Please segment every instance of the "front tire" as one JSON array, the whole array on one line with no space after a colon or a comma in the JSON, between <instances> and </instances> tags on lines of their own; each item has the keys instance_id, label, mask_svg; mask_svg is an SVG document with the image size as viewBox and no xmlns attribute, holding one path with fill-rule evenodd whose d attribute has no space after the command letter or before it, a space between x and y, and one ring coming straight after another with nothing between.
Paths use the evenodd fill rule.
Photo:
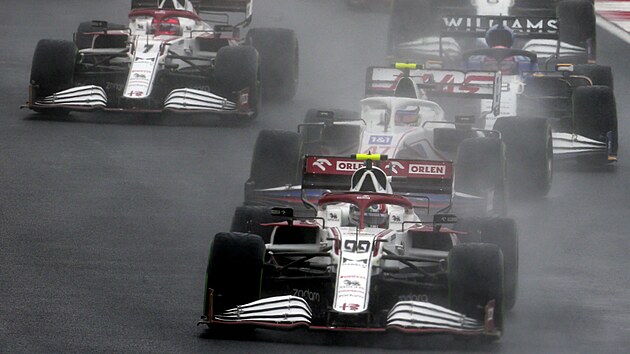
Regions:
<instances>
[{"instance_id":1,"label":"front tire","mask_svg":"<svg viewBox=\"0 0 630 354\"><path fill-rule=\"evenodd\" d=\"M265 245L260 236L252 234L234 233L223 233L216 234L210 246L209 259L206 274L206 281L204 305L204 315L208 315L211 305L213 314L219 314L229 309L260 299L261 292L262 274ZM210 302L209 289L213 291L212 302Z\"/></svg>"},{"instance_id":2,"label":"front tire","mask_svg":"<svg viewBox=\"0 0 630 354\"><path fill-rule=\"evenodd\" d=\"M455 245L451 250L448 257L448 274L449 304L451 309L482 322L485 320L485 307L490 301L495 300L494 318L495 328L502 332L503 326L503 256L498 246L491 244L477 243Z\"/></svg>"},{"instance_id":3,"label":"front tire","mask_svg":"<svg viewBox=\"0 0 630 354\"><path fill-rule=\"evenodd\" d=\"M248 105L253 114L252 118L256 117L260 109L260 98L261 94L260 81L260 71L259 57L256 49L250 46L238 46L234 47L224 47L220 48L215 59L214 74L216 85L220 94L236 103L239 101L239 92L248 88Z\"/></svg>"},{"instance_id":4,"label":"front tire","mask_svg":"<svg viewBox=\"0 0 630 354\"><path fill-rule=\"evenodd\" d=\"M504 261L504 308L508 310L512 309L516 304L518 288L519 256L519 250L518 233L515 221L511 218L497 217L488 218L478 217L473 217L469 218L460 218L452 229L468 233L457 237L464 243L486 243L498 245L502 252Z\"/></svg>"}]
</instances>

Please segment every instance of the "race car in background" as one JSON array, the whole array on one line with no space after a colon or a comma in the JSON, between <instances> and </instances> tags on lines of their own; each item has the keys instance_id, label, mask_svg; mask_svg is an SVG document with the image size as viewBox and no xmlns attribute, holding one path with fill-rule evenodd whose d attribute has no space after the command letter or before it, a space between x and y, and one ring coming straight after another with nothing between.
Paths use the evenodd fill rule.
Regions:
<instances>
[{"instance_id":1,"label":"race car in background","mask_svg":"<svg viewBox=\"0 0 630 354\"><path fill-rule=\"evenodd\" d=\"M532 123L530 117L546 118L552 127L553 153L555 158L576 158L581 162L604 164L617 161L618 138L616 106L613 88L613 75L610 67L596 64L596 31L594 9L591 1L585 0L540 2L522 1L475 2L477 6L442 8L438 3L425 1L415 2L397 1L391 20L392 54L397 57L427 60L432 66L468 70L499 70L503 72L503 84L500 114L487 115L484 128L500 130L506 141L519 142L516 146L507 146L508 159L526 161L528 157L523 155L524 147L529 140L531 146L541 146L541 142L549 144L548 134L538 133L522 134L530 129L518 125L542 125L543 123ZM499 27L507 29L512 37L508 46L494 47L486 43L490 33ZM511 164L520 170L508 172L510 182L519 185L531 182L526 170L521 169L522 164ZM427 8L435 8L441 14L439 23L417 22ZM488 101L480 109L483 113L492 102ZM456 102L442 106L457 107Z\"/></svg>"},{"instance_id":2,"label":"race car in background","mask_svg":"<svg viewBox=\"0 0 630 354\"><path fill-rule=\"evenodd\" d=\"M184 113L207 113L232 117L254 118L259 111L261 97L279 100L290 100L296 92L298 76L298 43L293 30L274 28L251 28L244 37L240 34L252 21L252 0L132 0L128 25L118 25L100 21L84 22L79 25L74 41L43 39L37 45L33 59L27 107L41 113L66 113L70 111L160 112L165 111ZM241 22L231 23L233 18L238 18Z\"/></svg>"},{"instance_id":3,"label":"race car in background","mask_svg":"<svg viewBox=\"0 0 630 354\"><path fill-rule=\"evenodd\" d=\"M240 326L286 329L301 327L317 330L382 332L392 330L413 334L451 334L461 336L481 336L491 339L500 338L504 327L503 312L514 305L518 264L518 242L513 222L504 218L502 225L510 225L511 229L501 228L480 230L478 219L470 219L469 230L455 231L443 225L456 222L456 218L445 209L431 217L424 211L419 215L410 198L394 193L397 187L415 191L417 197L425 192L450 196L452 192L453 166L450 162L422 160L387 159L379 155L357 155L357 159L325 156L309 156L304 159L302 185L304 189L340 190L323 194L314 202L303 200L312 207L310 216L299 216L290 208L272 208L266 218L277 220L260 225L261 220L241 219L248 232L217 233L211 244L205 285L204 308L200 323L215 329L229 327L237 331ZM265 238L253 230L262 228L269 229ZM488 219L495 227L498 219Z\"/></svg>"},{"instance_id":4,"label":"race car in background","mask_svg":"<svg viewBox=\"0 0 630 354\"><path fill-rule=\"evenodd\" d=\"M367 70L366 98L361 101L361 114L310 110L301 129L305 153L341 155L359 152L386 153L399 158L426 158L456 162L455 191L494 200L490 210L506 209L505 196L546 195L552 184L552 150L550 125L543 119L531 119L526 122L506 120L496 128L486 121L500 114L502 93L502 73L497 71L428 69L416 64L397 63L394 67L372 67ZM524 158L512 158L506 156L505 145L517 147ZM519 136L509 135L511 131L519 131ZM511 179L521 180L515 184Z\"/></svg>"}]
</instances>

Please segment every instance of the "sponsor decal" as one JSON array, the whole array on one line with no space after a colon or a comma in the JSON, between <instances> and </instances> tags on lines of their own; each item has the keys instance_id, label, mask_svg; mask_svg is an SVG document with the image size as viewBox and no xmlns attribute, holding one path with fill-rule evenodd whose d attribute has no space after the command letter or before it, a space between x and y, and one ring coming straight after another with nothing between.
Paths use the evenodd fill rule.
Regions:
<instances>
[{"instance_id":1,"label":"sponsor decal","mask_svg":"<svg viewBox=\"0 0 630 354\"><path fill-rule=\"evenodd\" d=\"M404 169L404 165L397 161L391 161L388 167L392 173L397 174L398 174L399 169Z\"/></svg>"},{"instance_id":2,"label":"sponsor decal","mask_svg":"<svg viewBox=\"0 0 630 354\"><path fill-rule=\"evenodd\" d=\"M404 295L400 295L398 298L398 301L414 301L425 302L429 302L429 298L428 295L424 294L408 294Z\"/></svg>"},{"instance_id":3,"label":"sponsor decal","mask_svg":"<svg viewBox=\"0 0 630 354\"><path fill-rule=\"evenodd\" d=\"M336 164L336 170L341 171L355 171L359 169L364 166L363 162L357 161L337 161Z\"/></svg>"},{"instance_id":4,"label":"sponsor decal","mask_svg":"<svg viewBox=\"0 0 630 354\"><path fill-rule=\"evenodd\" d=\"M372 145L390 145L392 141L392 136L370 135L369 140L369 144Z\"/></svg>"},{"instance_id":5,"label":"sponsor decal","mask_svg":"<svg viewBox=\"0 0 630 354\"><path fill-rule=\"evenodd\" d=\"M409 164L409 173L414 174L431 175L442 176L446 174L446 165L439 165L417 164Z\"/></svg>"},{"instance_id":6,"label":"sponsor decal","mask_svg":"<svg viewBox=\"0 0 630 354\"><path fill-rule=\"evenodd\" d=\"M327 167L331 167L332 165L332 164L328 159L320 158L321 159L317 159L313 164L313 166L318 167L320 170L325 171L327 170Z\"/></svg>"},{"instance_id":7,"label":"sponsor decal","mask_svg":"<svg viewBox=\"0 0 630 354\"><path fill-rule=\"evenodd\" d=\"M296 296L312 302L320 302L321 297L319 293L315 291L311 291L310 289L298 289L294 288L293 291L293 296Z\"/></svg>"},{"instance_id":8,"label":"sponsor decal","mask_svg":"<svg viewBox=\"0 0 630 354\"><path fill-rule=\"evenodd\" d=\"M501 23L505 25L516 32L531 32L554 33L558 31L558 22L557 18L523 17L522 16L505 18L488 16L445 16L442 18L444 27L448 30L469 31L485 31L493 26Z\"/></svg>"},{"instance_id":9,"label":"sponsor decal","mask_svg":"<svg viewBox=\"0 0 630 354\"><path fill-rule=\"evenodd\" d=\"M107 82L106 82L105 86L105 90L112 90L121 91L124 89L124 85L123 83Z\"/></svg>"},{"instance_id":10,"label":"sponsor decal","mask_svg":"<svg viewBox=\"0 0 630 354\"><path fill-rule=\"evenodd\" d=\"M344 284L345 286L354 287L361 287L361 283L359 281L355 281L349 280L345 279L347 280L344 280Z\"/></svg>"},{"instance_id":11,"label":"sponsor decal","mask_svg":"<svg viewBox=\"0 0 630 354\"><path fill-rule=\"evenodd\" d=\"M342 260L342 264L350 266L358 266L362 268L366 268L368 263L368 261L367 259L363 260L354 260L347 258L343 258Z\"/></svg>"},{"instance_id":12,"label":"sponsor decal","mask_svg":"<svg viewBox=\"0 0 630 354\"><path fill-rule=\"evenodd\" d=\"M360 307L360 305L352 303L348 304L349 303L345 303L340 307L345 311L358 311Z\"/></svg>"}]
</instances>

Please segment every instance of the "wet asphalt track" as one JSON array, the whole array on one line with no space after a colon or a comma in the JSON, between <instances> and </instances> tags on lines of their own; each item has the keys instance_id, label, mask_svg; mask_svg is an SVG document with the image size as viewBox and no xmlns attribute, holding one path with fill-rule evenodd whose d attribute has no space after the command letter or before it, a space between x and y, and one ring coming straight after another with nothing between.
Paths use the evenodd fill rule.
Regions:
<instances>
[{"instance_id":1,"label":"wet asphalt track","mask_svg":"<svg viewBox=\"0 0 630 354\"><path fill-rule=\"evenodd\" d=\"M556 173L551 195L544 200L520 204L511 209L521 229L521 279L518 306L508 315L506 333L501 342L490 346L470 347L443 337L407 337L399 335L338 335L319 333L258 331L248 339L213 338L194 325L201 311L203 279L209 239L215 232L228 228L233 208L239 204L257 131L267 128L295 129L307 108L322 106L353 108L362 93L365 66L382 63L387 18L382 14L350 13L340 0L257 0L254 24L294 28L300 38L302 65L300 91L292 104L268 105L256 122L249 126L226 126L211 118L168 117L94 114L75 114L61 121L43 120L18 106L25 101L32 53L39 38L70 38L79 21L94 19L124 22L130 1L63 0L51 1L25 0L4 5L0 33L0 248L0 352L274 352L278 353L313 352L467 351L519 353L616 353L630 351L630 209L630 189L628 105L625 95L630 85L627 68L628 46L600 30L600 61L614 65L620 121L620 162L609 170L588 170L567 162Z\"/></svg>"}]
</instances>

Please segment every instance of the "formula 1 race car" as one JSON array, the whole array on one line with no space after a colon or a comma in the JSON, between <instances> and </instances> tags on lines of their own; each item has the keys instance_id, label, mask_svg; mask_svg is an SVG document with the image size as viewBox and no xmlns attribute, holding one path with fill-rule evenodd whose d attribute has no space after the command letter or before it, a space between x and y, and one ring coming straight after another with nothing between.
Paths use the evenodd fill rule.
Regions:
<instances>
[{"instance_id":1,"label":"formula 1 race car","mask_svg":"<svg viewBox=\"0 0 630 354\"><path fill-rule=\"evenodd\" d=\"M309 156L304 159L303 186L307 195L310 189L346 190L322 194L315 203L304 199L314 210L310 216L296 216L292 208L272 208L268 218L279 217L276 221L260 225L260 220L243 220L240 226L249 228L249 232L218 233L212 241L207 271L203 313L201 322L213 329L224 328L261 327L281 329L304 327L316 330L381 332L395 330L407 333L440 333L467 336L483 336L492 340L500 337L504 327L503 312L514 305L518 264L518 243L514 223L509 219L486 219L494 226L507 224L508 228L484 229L476 218L460 225L469 229L459 232L442 225L458 221L446 208L432 216L420 216L411 199L392 192L397 187L415 192L418 197L424 192L449 196L452 192L453 166L450 162L394 159L390 160L378 155L357 155L357 159L320 156ZM255 227L271 229L266 238L251 229Z\"/></svg>"},{"instance_id":2,"label":"formula 1 race car","mask_svg":"<svg viewBox=\"0 0 630 354\"><path fill-rule=\"evenodd\" d=\"M366 98L362 100L360 115L344 111L309 110L300 129L302 134L303 150L305 154L326 154L336 156L346 156L353 153L377 153L388 154L397 158L426 159L453 161L458 165L455 192L483 197L492 202L489 208L495 211L505 210L506 164L505 148L499 132L481 128L486 116L498 111L500 107L501 74L496 72L425 69L415 64L396 63L395 67L371 67L367 69ZM483 113L471 114L471 110L447 118L449 108L436 103L446 99L456 99L460 106L480 107L481 101L485 99L493 103ZM547 164L529 167L546 173ZM544 181L546 189L550 183L550 177Z\"/></svg>"},{"instance_id":3,"label":"formula 1 race car","mask_svg":"<svg viewBox=\"0 0 630 354\"><path fill-rule=\"evenodd\" d=\"M259 110L261 97L280 100L290 100L295 93L298 77L298 44L293 30L274 28L257 28L249 30L245 38L241 38L241 30L247 27L252 19L252 0L132 0L129 25L116 25L101 21L84 22L79 25L74 42L46 39L39 41L33 59L27 107L41 113L62 114L72 111L108 111L206 113L235 117L255 117ZM231 25L230 18L241 18L240 22Z\"/></svg>"}]
</instances>

